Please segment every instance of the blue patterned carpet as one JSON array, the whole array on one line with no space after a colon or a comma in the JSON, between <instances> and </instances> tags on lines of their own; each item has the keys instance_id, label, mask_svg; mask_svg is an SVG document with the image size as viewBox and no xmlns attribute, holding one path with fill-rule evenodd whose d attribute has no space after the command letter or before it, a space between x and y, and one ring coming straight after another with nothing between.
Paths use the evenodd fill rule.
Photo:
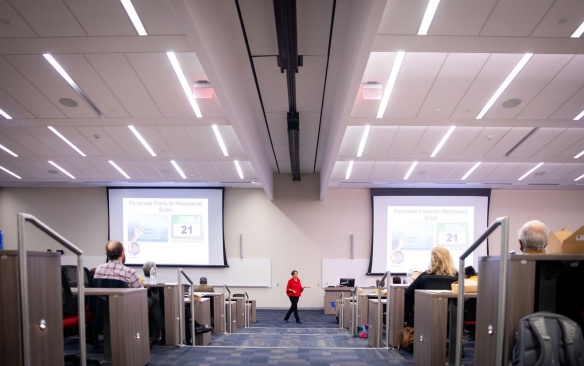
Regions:
<instances>
[{"instance_id":1,"label":"blue patterned carpet","mask_svg":"<svg viewBox=\"0 0 584 366\"><path fill-rule=\"evenodd\" d=\"M413 365L413 355L403 351L369 348L367 340L355 337L347 330L339 328L334 315L324 315L322 310L302 310L300 314L303 324L298 324L293 321L286 324L283 320L285 310L267 310L257 309L257 322L249 328L243 328L232 334L212 334L211 344L207 346L184 346L180 347L164 346L154 346L151 350L151 366L164 365L207 365L212 366L245 365L337 365L342 366ZM92 346L87 347L88 358L103 360L103 353L94 350ZM66 340L66 353L75 352L77 348L76 338ZM472 361L467 352L464 363L471 365Z\"/></svg>"}]
</instances>

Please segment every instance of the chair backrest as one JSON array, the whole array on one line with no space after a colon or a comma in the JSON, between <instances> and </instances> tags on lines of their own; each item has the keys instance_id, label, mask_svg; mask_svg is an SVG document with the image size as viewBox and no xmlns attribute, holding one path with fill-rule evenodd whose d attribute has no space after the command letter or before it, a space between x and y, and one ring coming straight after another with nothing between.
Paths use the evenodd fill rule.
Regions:
<instances>
[{"instance_id":1,"label":"chair backrest","mask_svg":"<svg viewBox=\"0 0 584 366\"><path fill-rule=\"evenodd\" d=\"M104 314L109 310L107 304L108 300L107 296L92 296L90 302L90 308L95 315L93 325L94 331L98 334L103 330L104 326L104 320L109 316ZM116 279L102 278L96 278L94 277L92 281L92 287L97 288L128 288L129 286L125 281Z\"/></svg>"},{"instance_id":2,"label":"chair backrest","mask_svg":"<svg viewBox=\"0 0 584 366\"><path fill-rule=\"evenodd\" d=\"M92 283L92 287L99 288L128 288L129 286L126 281L116 279L104 278L93 278Z\"/></svg>"},{"instance_id":3,"label":"chair backrest","mask_svg":"<svg viewBox=\"0 0 584 366\"><path fill-rule=\"evenodd\" d=\"M451 276L433 275L431 276L425 276L422 278L420 278L420 289L431 290L450 290L452 283L458 280L457 277Z\"/></svg>"},{"instance_id":4,"label":"chair backrest","mask_svg":"<svg viewBox=\"0 0 584 366\"><path fill-rule=\"evenodd\" d=\"M77 266L75 265L62 265L62 270L64 270L66 277L70 287L75 288L73 287L78 287L78 283ZM84 267L84 283L85 287L90 287L91 283L90 278L91 276L88 268Z\"/></svg>"},{"instance_id":5,"label":"chair backrest","mask_svg":"<svg viewBox=\"0 0 584 366\"><path fill-rule=\"evenodd\" d=\"M61 272L62 282L62 299L63 313L63 317L66 318L78 315L78 303L72 293L71 288L67 275L67 270L63 267Z\"/></svg>"}]
</instances>

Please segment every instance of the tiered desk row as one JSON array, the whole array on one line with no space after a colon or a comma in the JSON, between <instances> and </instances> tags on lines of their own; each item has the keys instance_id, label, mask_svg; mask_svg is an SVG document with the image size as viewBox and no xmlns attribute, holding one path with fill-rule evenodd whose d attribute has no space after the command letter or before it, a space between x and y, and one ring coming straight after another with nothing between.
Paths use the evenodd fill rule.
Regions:
<instances>
[{"instance_id":1,"label":"tiered desk row","mask_svg":"<svg viewBox=\"0 0 584 366\"><path fill-rule=\"evenodd\" d=\"M108 325L108 335L104 337L104 360L107 365L141 366L150 363L150 352L148 322L147 292L149 288L159 288L164 308L164 338L167 345L185 344L186 336L185 327L181 332L181 301L187 306L193 305L193 320L203 325L212 325L211 313L214 312L214 333L236 332L238 328L249 327L251 323L256 321L256 302L239 298L226 301L222 293L192 293L181 288L175 283L160 283L156 284L145 284L145 288L84 288L85 296L108 297L108 319L103 319ZM0 326L0 360L7 365L24 365L27 357L30 365L63 365L65 360L62 304L61 289L61 253L28 251L27 256L27 270L29 337L29 353L24 355L26 347L22 329L21 298L22 293L19 277L19 258L17 250L0 250ZM211 343L211 332L195 333L194 345L207 345ZM77 295L78 289L72 288L73 295ZM183 315L183 324L187 322Z\"/></svg>"}]
</instances>

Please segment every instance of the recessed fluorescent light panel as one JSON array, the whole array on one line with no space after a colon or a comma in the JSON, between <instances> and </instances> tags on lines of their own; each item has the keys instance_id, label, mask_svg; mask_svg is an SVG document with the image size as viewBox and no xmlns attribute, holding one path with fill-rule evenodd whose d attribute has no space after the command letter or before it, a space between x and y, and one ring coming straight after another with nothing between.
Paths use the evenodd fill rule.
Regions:
<instances>
[{"instance_id":1,"label":"recessed fluorescent light panel","mask_svg":"<svg viewBox=\"0 0 584 366\"><path fill-rule=\"evenodd\" d=\"M533 55L532 53L526 53L521 59L504 81L499 87L486 104L481 111L477 116L476 119L482 119L487 112L492 106L513 80Z\"/></svg>"},{"instance_id":2,"label":"recessed fluorescent light panel","mask_svg":"<svg viewBox=\"0 0 584 366\"><path fill-rule=\"evenodd\" d=\"M360 143L357 154L357 157L361 157L369 134L371 126L370 125L366 125L362 135Z\"/></svg>"},{"instance_id":3,"label":"recessed fluorescent light panel","mask_svg":"<svg viewBox=\"0 0 584 366\"><path fill-rule=\"evenodd\" d=\"M578 177L579 178L574 179L574 181L578 181L582 179L583 177L584 179L584 174Z\"/></svg>"},{"instance_id":4,"label":"recessed fluorescent light panel","mask_svg":"<svg viewBox=\"0 0 584 366\"><path fill-rule=\"evenodd\" d=\"M129 128L146 149L153 157L157 156L155 152L154 152L146 141L132 124L131 126L130 124Z\"/></svg>"},{"instance_id":5,"label":"recessed fluorescent light panel","mask_svg":"<svg viewBox=\"0 0 584 366\"><path fill-rule=\"evenodd\" d=\"M64 136L53 127L52 126L48 126L49 130L50 130L56 135L69 145L72 148L82 156L85 157L86 155L78 148Z\"/></svg>"},{"instance_id":6,"label":"recessed fluorescent light panel","mask_svg":"<svg viewBox=\"0 0 584 366\"><path fill-rule=\"evenodd\" d=\"M544 164L543 161L536 166L530 170L518 179L520 181L522 180L530 174L536 170Z\"/></svg>"},{"instance_id":7,"label":"recessed fluorescent light panel","mask_svg":"<svg viewBox=\"0 0 584 366\"><path fill-rule=\"evenodd\" d=\"M15 153L11 151L11 150L0 144L0 149L4 150L5 151L14 157L18 157L19 156Z\"/></svg>"},{"instance_id":8,"label":"recessed fluorescent light panel","mask_svg":"<svg viewBox=\"0 0 584 366\"><path fill-rule=\"evenodd\" d=\"M22 179L21 177L7 169L2 166L0 166L0 169L13 176L18 179Z\"/></svg>"},{"instance_id":9,"label":"recessed fluorescent light panel","mask_svg":"<svg viewBox=\"0 0 584 366\"><path fill-rule=\"evenodd\" d=\"M45 58L62 77L74 90L94 111L99 117L105 117L99 109L93 102L85 93L74 81L68 74L64 69L56 60L51 54L42 54Z\"/></svg>"},{"instance_id":10,"label":"recessed fluorescent light panel","mask_svg":"<svg viewBox=\"0 0 584 366\"><path fill-rule=\"evenodd\" d=\"M135 28L137 32L140 36L145 36L148 34L147 33L131 1L132 0L121 0L121 2L126 12Z\"/></svg>"},{"instance_id":11,"label":"recessed fluorescent light panel","mask_svg":"<svg viewBox=\"0 0 584 366\"><path fill-rule=\"evenodd\" d=\"M176 56L174 52L167 52L167 56L172 66L184 92L195 114L198 118L202 118L202 115L194 96L189 83L188 83L180 65Z\"/></svg>"},{"instance_id":12,"label":"recessed fluorescent light panel","mask_svg":"<svg viewBox=\"0 0 584 366\"><path fill-rule=\"evenodd\" d=\"M418 33L418 35L427 35L428 30L434 17L435 13L440 2L440 0L430 0L427 7L420 27Z\"/></svg>"},{"instance_id":13,"label":"recessed fluorescent light panel","mask_svg":"<svg viewBox=\"0 0 584 366\"><path fill-rule=\"evenodd\" d=\"M110 160L109 163L121 174L127 179L131 179L130 178L114 161Z\"/></svg>"},{"instance_id":14,"label":"recessed fluorescent light panel","mask_svg":"<svg viewBox=\"0 0 584 366\"><path fill-rule=\"evenodd\" d=\"M395 58L390 75L386 84L386 86L377 114L376 118L382 118L384 114L390 97L402 64L406 53L402 51L398 51Z\"/></svg>"},{"instance_id":15,"label":"recessed fluorescent light panel","mask_svg":"<svg viewBox=\"0 0 584 366\"><path fill-rule=\"evenodd\" d=\"M236 167L236 169L239 175L240 179L244 179L244 176L242 170L238 161L236 160L235 159L234 163Z\"/></svg>"},{"instance_id":16,"label":"recessed fluorescent light panel","mask_svg":"<svg viewBox=\"0 0 584 366\"><path fill-rule=\"evenodd\" d=\"M431 155L431 157L435 157L440 150L456 128L456 126L450 126L449 130L448 130L439 143L436 147Z\"/></svg>"},{"instance_id":17,"label":"recessed fluorescent light panel","mask_svg":"<svg viewBox=\"0 0 584 366\"><path fill-rule=\"evenodd\" d=\"M575 156L574 155L574 159L578 159L579 158L583 155L584 155L584 150L582 151L578 154Z\"/></svg>"},{"instance_id":18,"label":"recessed fluorescent light panel","mask_svg":"<svg viewBox=\"0 0 584 366\"><path fill-rule=\"evenodd\" d=\"M482 162L477 162L462 178L461 180L466 180L475 170L481 163Z\"/></svg>"},{"instance_id":19,"label":"recessed fluorescent light panel","mask_svg":"<svg viewBox=\"0 0 584 366\"><path fill-rule=\"evenodd\" d=\"M351 160L349 163L346 173L345 178L347 180L349 179L351 174L354 163L355 162Z\"/></svg>"},{"instance_id":20,"label":"recessed fluorescent light panel","mask_svg":"<svg viewBox=\"0 0 584 366\"><path fill-rule=\"evenodd\" d=\"M0 116L1 114L4 118L8 119L12 119L13 118L1 109L0 110Z\"/></svg>"},{"instance_id":21,"label":"recessed fluorescent light panel","mask_svg":"<svg viewBox=\"0 0 584 366\"><path fill-rule=\"evenodd\" d=\"M580 24L580 25L574 32L570 37L573 38L579 38L584 32L584 22Z\"/></svg>"},{"instance_id":22,"label":"recessed fluorescent light panel","mask_svg":"<svg viewBox=\"0 0 584 366\"><path fill-rule=\"evenodd\" d=\"M584 109L581 113L580 111L580 115L579 113L573 120L580 120L583 116L584 118Z\"/></svg>"},{"instance_id":23,"label":"recessed fluorescent light panel","mask_svg":"<svg viewBox=\"0 0 584 366\"><path fill-rule=\"evenodd\" d=\"M180 176L184 179L188 178L186 176L178 164L173 160L171 160L171 163Z\"/></svg>"},{"instance_id":24,"label":"recessed fluorescent light panel","mask_svg":"<svg viewBox=\"0 0 584 366\"><path fill-rule=\"evenodd\" d=\"M76 179L75 177L63 168L61 167L57 164L52 161L48 161L48 162L62 172L68 176L72 179Z\"/></svg>"},{"instance_id":25,"label":"recessed fluorescent light panel","mask_svg":"<svg viewBox=\"0 0 584 366\"><path fill-rule=\"evenodd\" d=\"M405 176L404 175L404 180L407 180L410 176L414 170L418 163L417 161L414 161L410 168L408 170Z\"/></svg>"},{"instance_id":26,"label":"recessed fluorescent light panel","mask_svg":"<svg viewBox=\"0 0 584 366\"><path fill-rule=\"evenodd\" d=\"M214 132L215 136L222 151L224 156L228 157L228 153L225 145L221 135L217 126L218 125L212 125L212 128Z\"/></svg>"}]
</instances>

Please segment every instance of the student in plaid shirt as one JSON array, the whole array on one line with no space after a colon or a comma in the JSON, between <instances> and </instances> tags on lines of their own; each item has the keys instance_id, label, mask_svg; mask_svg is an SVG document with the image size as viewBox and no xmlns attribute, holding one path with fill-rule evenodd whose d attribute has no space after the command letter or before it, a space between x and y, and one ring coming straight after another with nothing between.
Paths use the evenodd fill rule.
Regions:
<instances>
[{"instance_id":1,"label":"student in plaid shirt","mask_svg":"<svg viewBox=\"0 0 584 366\"><path fill-rule=\"evenodd\" d=\"M94 278L101 278L121 280L127 283L130 288L142 288L143 286L140 281L138 273L133 269L125 266L125 255L123 243L117 240L111 240L106 245L106 250L108 262L100 265L96 268ZM163 315L158 300L148 296L149 317L152 333L150 339L152 344L157 344L161 342L161 332L163 325Z\"/></svg>"}]
</instances>

